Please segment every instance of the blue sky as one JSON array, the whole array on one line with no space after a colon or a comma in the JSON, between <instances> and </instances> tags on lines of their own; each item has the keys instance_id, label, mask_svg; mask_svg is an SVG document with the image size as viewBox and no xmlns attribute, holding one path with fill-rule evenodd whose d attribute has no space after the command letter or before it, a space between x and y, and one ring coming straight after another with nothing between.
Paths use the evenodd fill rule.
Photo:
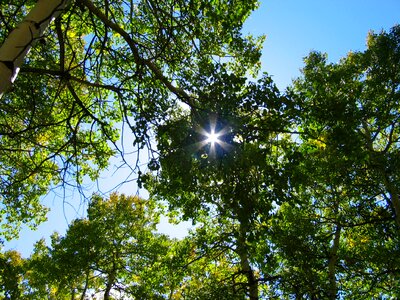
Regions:
<instances>
[{"instance_id":1,"label":"blue sky","mask_svg":"<svg viewBox=\"0 0 400 300\"><path fill-rule=\"evenodd\" d=\"M264 0L257 11L252 14L246 23L243 32L255 35L265 34L267 38L264 47L262 59L262 72L268 72L281 90L291 83L292 79L300 75L300 69L303 65L303 58L312 50L327 52L330 62L336 62L351 50L356 51L364 50L367 33L371 30L378 32L383 29L388 30L394 25L400 23L400 0L291 0ZM6 244L5 249L17 249L26 257L31 253L33 244L42 237L47 237L54 231L64 232L72 218L82 216L86 208L78 192L69 191L64 201L62 192L52 193L45 199L45 203L53 208L49 216L49 221L41 225L36 233L26 229L22 231L20 239ZM109 172L104 173L100 185L101 190L106 191L125 179L129 174L129 170L125 169L114 174L116 167L111 167ZM174 228L164 222L162 226L162 231L171 233L175 236L181 236L185 231L181 228ZM133 195L137 190L133 184L126 184L118 191Z\"/></svg>"},{"instance_id":2,"label":"blue sky","mask_svg":"<svg viewBox=\"0 0 400 300\"><path fill-rule=\"evenodd\" d=\"M300 75L299 69L304 65L302 59L312 50L327 52L330 62L336 62L350 51L364 50L367 33L371 30L378 32L382 29L388 30L394 25L400 23L400 0L290 0L264 0L257 11L252 14L245 25L244 32L250 32L255 35L266 34L267 38L264 46L262 62L262 69L270 74L280 89L284 89L290 83L292 78Z\"/></svg>"}]
</instances>

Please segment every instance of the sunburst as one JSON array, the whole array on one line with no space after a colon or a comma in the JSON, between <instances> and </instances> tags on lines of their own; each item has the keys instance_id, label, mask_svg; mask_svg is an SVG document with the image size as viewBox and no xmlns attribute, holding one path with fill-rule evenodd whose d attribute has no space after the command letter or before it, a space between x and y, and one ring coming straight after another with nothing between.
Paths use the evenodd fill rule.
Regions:
<instances>
[{"instance_id":1,"label":"sunburst","mask_svg":"<svg viewBox=\"0 0 400 300\"><path fill-rule=\"evenodd\" d=\"M221 147L222 149L227 150L232 146L225 142L221 139L221 138L228 133L228 129L229 128L225 127L222 129L217 131L217 126L215 121L210 121L210 125L208 129L200 128L198 131L201 135L205 137L204 140L203 140L198 143L198 147L199 149L209 145L209 155L214 156L216 155L216 151L217 147Z\"/></svg>"},{"instance_id":2,"label":"sunburst","mask_svg":"<svg viewBox=\"0 0 400 300\"><path fill-rule=\"evenodd\" d=\"M215 143L220 144L221 142L222 141L218 138L222 135L218 132L217 134L215 131L216 130L211 130L211 132L206 132L205 135L208 138L205 141L206 145L207 144L215 145Z\"/></svg>"}]
</instances>

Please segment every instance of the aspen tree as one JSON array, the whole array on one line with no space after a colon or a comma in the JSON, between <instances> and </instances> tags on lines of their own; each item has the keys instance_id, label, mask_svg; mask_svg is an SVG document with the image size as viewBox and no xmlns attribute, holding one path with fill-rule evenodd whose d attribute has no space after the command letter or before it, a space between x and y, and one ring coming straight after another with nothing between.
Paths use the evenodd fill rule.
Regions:
<instances>
[{"instance_id":1,"label":"aspen tree","mask_svg":"<svg viewBox=\"0 0 400 300\"><path fill-rule=\"evenodd\" d=\"M0 49L0 97L11 87L17 76L24 59L30 50L41 37L46 29L53 20L59 16L70 0L39 0L35 6L20 24L12 31L4 42Z\"/></svg>"}]
</instances>

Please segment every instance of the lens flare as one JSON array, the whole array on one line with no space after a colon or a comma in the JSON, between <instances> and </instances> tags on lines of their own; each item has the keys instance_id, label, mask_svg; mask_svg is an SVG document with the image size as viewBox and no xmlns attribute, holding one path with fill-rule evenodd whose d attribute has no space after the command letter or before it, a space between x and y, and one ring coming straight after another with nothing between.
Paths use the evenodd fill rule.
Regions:
<instances>
[{"instance_id":1,"label":"lens flare","mask_svg":"<svg viewBox=\"0 0 400 300\"><path fill-rule=\"evenodd\" d=\"M207 138L205 141L205 143L209 143L213 145L216 143L220 143L221 141L219 140L219 136L222 134L218 133L217 133L213 130L210 131L212 132L205 134Z\"/></svg>"},{"instance_id":2,"label":"lens flare","mask_svg":"<svg viewBox=\"0 0 400 300\"><path fill-rule=\"evenodd\" d=\"M207 152L202 158L206 158L213 159L217 157L218 153L229 151L233 147L224 140L226 140L225 136L229 133L229 126L222 127L220 122L218 125L216 119L210 119L209 126L201 127L197 127L196 130L200 135L199 138L204 137L204 138L195 143L193 147L198 150L202 148L206 148Z\"/></svg>"}]
</instances>

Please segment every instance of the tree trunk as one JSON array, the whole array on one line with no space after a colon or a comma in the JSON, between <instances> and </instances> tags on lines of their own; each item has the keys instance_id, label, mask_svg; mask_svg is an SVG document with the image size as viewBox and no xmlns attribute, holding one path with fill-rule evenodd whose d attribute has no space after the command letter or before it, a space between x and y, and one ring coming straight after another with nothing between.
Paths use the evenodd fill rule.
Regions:
<instances>
[{"instance_id":1,"label":"tree trunk","mask_svg":"<svg viewBox=\"0 0 400 300\"><path fill-rule=\"evenodd\" d=\"M333 244L330 253L328 267L329 293L329 299L331 300L335 300L336 298L337 293L336 272L337 254L339 247L340 237L341 231L341 227L340 225L336 225L336 231L335 229Z\"/></svg>"},{"instance_id":2,"label":"tree trunk","mask_svg":"<svg viewBox=\"0 0 400 300\"><path fill-rule=\"evenodd\" d=\"M366 123L362 123L366 134L367 139L367 148L372 159L371 164L373 170L377 171L380 176L382 177L384 185L390 197L390 201L389 205L391 206L392 212L394 214L395 222L400 230L400 202L399 189L391 182L389 174L386 173L385 166L385 157L380 153L374 150L371 137L371 133ZM388 143L385 148L389 149L392 142Z\"/></svg>"},{"instance_id":3,"label":"tree trunk","mask_svg":"<svg viewBox=\"0 0 400 300\"><path fill-rule=\"evenodd\" d=\"M258 289L258 281L254 273L254 271L251 267L249 262L248 251L246 243L246 237L247 231L246 227L240 222L239 237L238 242L237 249L240 259L240 263L242 271L247 278L247 283L249 290L249 300L259 300Z\"/></svg>"},{"instance_id":4,"label":"tree trunk","mask_svg":"<svg viewBox=\"0 0 400 300\"><path fill-rule=\"evenodd\" d=\"M80 300L84 300L85 298L89 283L89 278L90 272L87 270L86 272L85 285L83 290L81 296Z\"/></svg>"},{"instance_id":5,"label":"tree trunk","mask_svg":"<svg viewBox=\"0 0 400 300\"><path fill-rule=\"evenodd\" d=\"M110 298L110 293L115 280L115 270L113 269L111 273L108 277L108 279L106 287L104 294L104 300L109 300Z\"/></svg>"},{"instance_id":6,"label":"tree trunk","mask_svg":"<svg viewBox=\"0 0 400 300\"><path fill-rule=\"evenodd\" d=\"M390 207L394 216L395 222L398 228L400 229L400 206L399 191L398 187L394 184L392 182L390 178L389 174L386 173L385 166L380 162L384 159L382 158L378 159L373 160L373 167L381 177L383 181L383 185L385 186L386 190L386 191L389 195L388 204Z\"/></svg>"},{"instance_id":7,"label":"tree trunk","mask_svg":"<svg viewBox=\"0 0 400 300\"><path fill-rule=\"evenodd\" d=\"M112 286L112 283L110 282L108 282L104 293L104 300L109 300L110 298L110 294Z\"/></svg>"},{"instance_id":8,"label":"tree trunk","mask_svg":"<svg viewBox=\"0 0 400 300\"><path fill-rule=\"evenodd\" d=\"M72 288L71 295L71 300L75 300L75 296L76 292L75 288Z\"/></svg>"},{"instance_id":9,"label":"tree trunk","mask_svg":"<svg viewBox=\"0 0 400 300\"><path fill-rule=\"evenodd\" d=\"M46 28L49 26L50 22L60 15L60 14L70 1L71 0L38 0L35 6L25 18L7 37L0 49L0 98L10 88L14 81L23 62L25 57L29 52L31 48L41 37Z\"/></svg>"},{"instance_id":10,"label":"tree trunk","mask_svg":"<svg viewBox=\"0 0 400 300\"><path fill-rule=\"evenodd\" d=\"M256 278L255 277L254 272L249 263L248 257L247 254L242 254L240 255L241 263L241 267L247 278L249 290L249 299L252 300L257 300L259 299L258 290L258 282Z\"/></svg>"},{"instance_id":11,"label":"tree trunk","mask_svg":"<svg viewBox=\"0 0 400 300\"><path fill-rule=\"evenodd\" d=\"M400 228L400 206L399 191L397 187L391 182L384 170L380 170L384 180L384 184L389 194L390 198L390 200L394 215L396 224L397 224L398 228Z\"/></svg>"}]
</instances>

